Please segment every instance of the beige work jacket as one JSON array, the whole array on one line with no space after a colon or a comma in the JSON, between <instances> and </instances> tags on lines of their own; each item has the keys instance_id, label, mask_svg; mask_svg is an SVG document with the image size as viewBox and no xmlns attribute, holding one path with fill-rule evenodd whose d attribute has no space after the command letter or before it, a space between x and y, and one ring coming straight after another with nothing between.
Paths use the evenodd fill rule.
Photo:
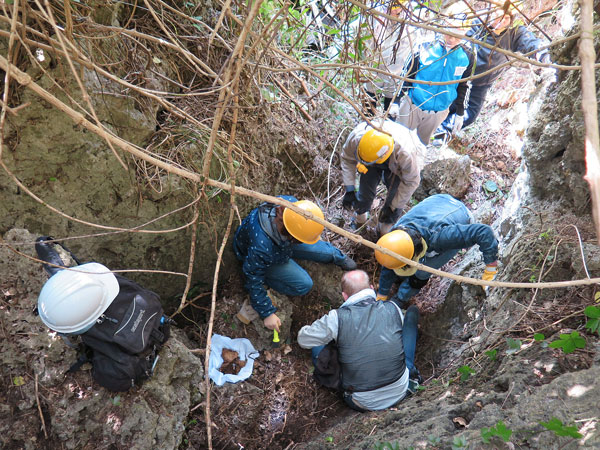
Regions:
<instances>
[{"instance_id":1,"label":"beige work jacket","mask_svg":"<svg viewBox=\"0 0 600 450\"><path fill-rule=\"evenodd\" d=\"M410 130L404 126L390 120L386 120L381 128L392 136L394 140L394 152L386 162L391 172L400 178L400 183L394 197L391 202L391 207L396 209L405 207L412 195L419 185L420 181L420 173L425 162L426 150L414 130ZM341 151L341 158L342 178L345 186L354 186L355 182L358 143L363 136L371 127L365 122L360 122L348 137Z\"/></svg>"}]
</instances>

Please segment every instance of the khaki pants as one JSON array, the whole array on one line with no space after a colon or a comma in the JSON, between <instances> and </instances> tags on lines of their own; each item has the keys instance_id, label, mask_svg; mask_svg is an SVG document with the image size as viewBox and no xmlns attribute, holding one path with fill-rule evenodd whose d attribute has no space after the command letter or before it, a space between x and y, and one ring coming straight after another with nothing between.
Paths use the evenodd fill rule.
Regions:
<instances>
[{"instance_id":1,"label":"khaki pants","mask_svg":"<svg viewBox=\"0 0 600 450\"><path fill-rule=\"evenodd\" d=\"M448 109L439 112L431 111L424 111L415 106L406 94L400 102L399 113L396 122L401 124L410 129L416 129L418 136L424 145L428 145L431 137L433 133L444 120L448 114Z\"/></svg>"}]
</instances>

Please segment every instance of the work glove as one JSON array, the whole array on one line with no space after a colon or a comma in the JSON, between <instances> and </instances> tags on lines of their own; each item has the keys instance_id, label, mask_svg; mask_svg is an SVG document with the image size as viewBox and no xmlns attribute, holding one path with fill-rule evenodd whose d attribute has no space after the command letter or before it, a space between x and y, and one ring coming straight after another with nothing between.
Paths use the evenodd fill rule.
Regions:
<instances>
[{"instance_id":1,"label":"work glove","mask_svg":"<svg viewBox=\"0 0 600 450\"><path fill-rule=\"evenodd\" d=\"M356 201L357 201L356 196L356 194L354 190L350 191L347 191L344 196L342 202L342 206L344 209L351 210L353 209Z\"/></svg>"},{"instance_id":2,"label":"work glove","mask_svg":"<svg viewBox=\"0 0 600 450\"><path fill-rule=\"evenodd\" d=\"M497 270L497 266L495 265L487 265L483 273L482 278L483 281L491 281L495 280L498 271ZM489 287L489 286L483 286L484 290L487 294Z\"/></svg>"},{"instance_id":3,"label":"work glove","mask_svg":"<svg viewBox=\"0 0 600 450\"><path fill-rule=\"evenodd\" d=\"M388 300L388 295L377 294L376 301L384 301Z\"/></svg>"},{"instance_id":4,"label":"work glove","mask_svg":"<svg viewBox=\"0 0 600 450\"><path fill-rule=\"evenodd\" d=\"M393 209L389 206L384 206L381 211L379 217L379 223L384 223L393 224L395 221L397 213L397 210Z\"/></svg>"},{"instance_id":5,"label":"work glove","mask_svg":"<svg viewBox=\"0 0 600 450\"><path fill-rule=\"evenodd\" d=\"M454 119L454 121L451 132L452 136L456 136L457 134L462 128L464 121L464 116L460 115L456 115Z\"/></svg>"}]
</instances>

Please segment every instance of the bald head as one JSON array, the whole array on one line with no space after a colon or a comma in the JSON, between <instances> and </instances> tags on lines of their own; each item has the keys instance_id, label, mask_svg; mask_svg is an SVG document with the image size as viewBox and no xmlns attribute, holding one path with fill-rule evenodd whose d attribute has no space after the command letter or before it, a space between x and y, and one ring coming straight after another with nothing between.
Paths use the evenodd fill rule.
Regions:
<instances>
[{"instance_id":1,"label":"bald head","mask_svg":"<svg viewBox=\"0 0 600 450\"><path fill-rule=\"evenodd\" d=\"M345 298L347 298L361 291L361 290L370 288L369 277L365 271L359 270L354 270L345 273L342 278L341 284L342 292Z\"/></svg>"}]
</instances>

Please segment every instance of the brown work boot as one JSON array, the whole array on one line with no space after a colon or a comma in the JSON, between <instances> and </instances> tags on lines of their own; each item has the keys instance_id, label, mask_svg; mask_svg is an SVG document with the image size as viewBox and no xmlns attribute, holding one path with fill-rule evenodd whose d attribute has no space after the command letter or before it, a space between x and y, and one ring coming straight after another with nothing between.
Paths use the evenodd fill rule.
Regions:
<instances>
[{"instance_id":1,"label":"brown work boot","mask_svg":"<svg viewBox=\"0 0 600 450\"><path fill-rule=\"evenodd\" d=\"M248 325L254 320L259 318L258 314L251 305L247 299L246 299L243 304L236 316L242 323Z\"/></svg>"}]
</instances>

